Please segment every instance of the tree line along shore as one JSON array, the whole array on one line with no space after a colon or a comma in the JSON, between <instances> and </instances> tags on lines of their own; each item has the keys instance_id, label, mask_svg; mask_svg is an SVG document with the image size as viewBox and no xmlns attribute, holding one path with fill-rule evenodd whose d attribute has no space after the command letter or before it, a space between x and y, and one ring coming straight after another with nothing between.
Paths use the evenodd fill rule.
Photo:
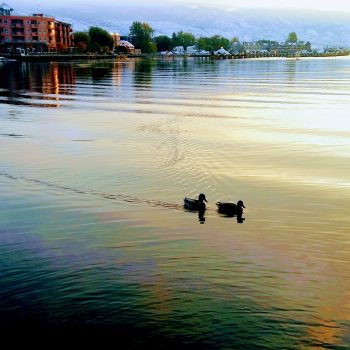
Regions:
<instances>
[{"instance_id":1,"label":"tree line along shore","mask_svg":"<svg viewBox=\"0 0 350 350\"><path fill-rule=\"evenodd\" d=\"M298 39L297 33L293 32L289 33L284 42L279 42L275 40L263 39L253 42L241 42L237 36L230 39L224 37L220 35L214 35L209 37L203 36L196 38L192 33L180 31L169 36L165 35L154 36L154 30L149 23L136 21L130 26L129 33L125 38L131 43L130 47L136 48L141 53L151 55L157 54L170 55L196 55L198 56L219 54L218 55L250 57L275 57L335 55L347 55L350 53L347 48L339 47L327 48L321 52L317 49L312 47L312 45L309 41L305 42ZM102 28L95 27L91 27L87 32L74 32L74 39L76 50L80 53L85 53L89 52L102 53L112 52L118 54L130 54L134 53L130 48L124 45L118 45L112 35Z\"/></svg>"},{"instance_id":2,"label":"tree line along shore","mask_svg":"<svg viewBox=\"0 0 350 350\"><path fill-rule=\"evenodd\" d=\"M165 35L154 36L154 29L146 22L134 21L130 27L128 35L122 38L127 40L116 40L115 36L104 29L99 27L91 27L86 31L80 31L74 32L74 49L68 53L58 54L53 53L22 55L19 60L28 61L44 61L50 59L60 60L75 59L108 59L116 57L168 57L185 56L216 59L221 58L248 58L271 57L315 57L344 56L350 54L349 49L341 47L327 48L321 51L312 47L312 43L299 40L297 33L291 31L284 42L279 42L275 40L263 39L252 42L241 42L237 36L229 39L219 35L208 37L203 36L196 38L192 33L180 31L169 36Z\"/></svg>"}]
</instances>

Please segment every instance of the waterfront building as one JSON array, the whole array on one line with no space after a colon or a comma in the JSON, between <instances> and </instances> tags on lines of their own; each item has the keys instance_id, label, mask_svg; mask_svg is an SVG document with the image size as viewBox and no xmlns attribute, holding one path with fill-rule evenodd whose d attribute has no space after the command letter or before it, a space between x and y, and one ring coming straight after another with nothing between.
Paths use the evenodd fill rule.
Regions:
<instances>
[{"instance_id":1,"label":"waterfront building","mask_svg":"<svg viewBox=\"0 0 350 350\"><path fill-rule=\"evenodd\" d=\"M230 52L234 54L239 54L243 49L244 51L244 49L243 45L239 42L233 42L231 45Z\"/></svg>"},{"instance_id":2,"label":"waterfront building","mask_svg":"<svg viewBox=\"0 0 350 350\"><path fill-rule=\"evenodd\" d=\"M111 37L112 36L114 43L114 47L116 47L120 46L121 37L119 33L110 33Z\"/></svg>"},{"instance_id":3,"label":"waterfront building","mask_svg":"<svg viewBox=\"0 0 350 350\"><path fill-rule=\"evenodd\" d=\"M56 47L56 51L60 53L66 53L70 51L74 44L73 45L73 40L74 38L72 32L71 24L57 20L55 20L54 23L55 31Z\"/></svg>"},{"instance_id":4,"label":"waterfront building","mask_svg":"<svg viewBox=\"0 0 350 350\"><path fill-rule=\"evenodd\" d=\"M269 46L268 43L256 42L243 42L242 45L244 51L250 53L248 52L255 53L267 53L268 51Z\"/></svg>"},{"instance_id":5,"label":"waterfront building","mask_svg":"<svg viewBox=\"0 0 350 350\"><path fill-rule=\"evenodd\" d=\"M176 55L183 55L185 54L185 50L183 46L177 46L173 48L172 52Z\"/></svg>"},{"instance_id":6,"label":"waterfront building","mask_svg":"<svg viewBox=\"0 0 350 350\"><path fill-rule=\"evenodd\" d=\"M165 56L173 56L174 55L172 51L162 51L161 50L160 55Z\"/></svg>"},{"instance_id":7,"label":"waterfront building","mask_svg":"<svg viewBox=\"0 0 350 350\"><path fill-rule=\"evenodd\" d=\"M34 53L41 52L66 52L73 46L71 33L72 29L70 24L59 21L50 16L45 16L41 13L30 16L25 16L12 14L13 10L8 4L4 3L0 5L0 52L17 53L25 54L30 52Z\"/></svg>"},{"instance_id":8,"label":"waterfront building","mask_svg":"<svg viewBox=\"0 0 350 350\"><path fill-rule=\"evenodd\" d=\"M194 56L199 55L203 56L204 55L208 55L210 54L209 51L203 50L201 50L195 45L191 46L187 46L186 50L182 51L181 49L179 50L180 54L192 55Z\"/></svg>"},{"instance_id":9,"label":"waterfront building","mask_svg":"<svg viewBox=\"0 0 350 350\"><path fill-rule=\"evenodd\" d=\"M188 46L186 49L186 54L191 55L198 54L199 51L197 46L193 45L194 46Z\"/></svg>"},{"instance_id":10,"label":"waterfront building","mask_svg":"<svg viewBox=\"0 0 350 350\"><path fill-rule=\"evenodd\" d=\"M119 45L117 46L125 48L126 52L129 53L135 53L135 49L134 45L133 45L128 41L124 40L120 40Z\"/></svg>"},{"instance_id":11,"label":"waterfront building","mask_svg":"<svg viewBox=\"0 0 350 350\"><path fill-rule=\"evenodd\" d=\"M214 50L214 55L225 56L231 55L230 54L230 52L229 52L222 47L221 48L215 51Z\"/></svg>"}]
</instances>

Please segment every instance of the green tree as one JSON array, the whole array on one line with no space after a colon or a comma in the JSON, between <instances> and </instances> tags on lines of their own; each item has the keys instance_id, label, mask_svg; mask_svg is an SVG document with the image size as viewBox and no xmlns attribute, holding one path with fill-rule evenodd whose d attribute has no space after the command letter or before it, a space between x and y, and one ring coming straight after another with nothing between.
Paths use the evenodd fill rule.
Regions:
<instances>
[{"instance_id":1,"label":"green tree","mask_svg":"<svg viewBox=\"0 0 350 350\"><path fill-rule=\"evenodd\" d=\"M89 34L87 32L77 31L79 32L74 32L74 42L77 43L81 43L88 44L90 40Z\"/></svg>"},{"instance_id":2,"label":"green tree","mask_svg":"<svg viewBox=\"0 0 350 350\"><path fill-rule=\"evenodd\" d=\"M171 38L165 35L163 35L156 37L154 40L156 44L158 53L159 52L164 51L170 51L172 48L172 42Z\"/></svg>"},{"instance_id":3,"label":"green tree","mask_svg":"<svg viewBox=\"0 0 350 350\"><path fill-rule=\"evenodd\" d=\"M213 51L214 50L210 42L210 39L207 37L200 37L197 41L198 48L201 50L209 51Z\"/></svg>"},{"instance_id":4,"label":"green tree","mask_svg":"<svg viewBox=\"0 0 350 350\"><path fill-rule=\"evenodd\" d=\"M230 48L230 41L226 38L223 37L219 35L215 35L210 38L215 51L221 48L222 46L225 50L229 50Z\"/></svg>"},{"instance_id":5,"label":"green tree","mask_svg":"<svg viewBox=\"0 0 350 350\"><path fill-rule=\"evenodd\" d=\"M134 21L131 26L130 28L130 32L129 33L132 38L132 42L137 49L141 49L141 51L147 53L151 53L156 51L156 44L152 41L152 37L154 32L153 28L147 23L145 22L143 23L138 21Z\"/></svg>"},{"instance_id":6,"label":"green tree","mask_svg":"<svg viewBox=\"0 0 350 350\"><path fill-rule=\"evenodd\" d=\"M178 46L182 46L186 49L189 46L195 45L196 43L196 39L192 33L190 33L181 31L177 33L173 33L172 38L172 46L174 47Z\"/></svg>"},{"instance_id":7,"label":"green tree","mask_svg":"<svg viewBox=\"0 0 350 350\"><path fill-rule=\"evenodd\" d=\"M288 43L297 43L298 39L297 34L295 32L291 32L291 34L290 32L286 41Z\"/></svg>"},{"instance_id":8,"label":"green tree","mask_svg":"<svg viewBox=\"0 0 350 350\"><path fill-rule=\"evenodd\" d=\"M214 51L219 49L222 47L226 50L230 50L230 42L228 39L218 35L215 35L211 37L200 37L198 40L198 45L199 49L209 51Z\"/></svg>"},{"instance_id":9,"label":"green tree","mask_svg":"<svg viewBox=\"0 0 350 350\"><path fill-rule=\"evenodd\" d=\"M304 46L305 50L310 51L312 50L311 45L311 44L308 40L305 44L305 48Z\"/></svg>"},{"instance_id":10,"label":"green tree","mask_svg":"<svg viewBox=\"0 0 350 350\"><path fill-rule=\"evenodd\" d=\"M90 27L89 29L90 45L90 50L100 52L105 52L109 50L112 50L114 45L114 41L111 35L105 30L99 27Z\"/></svg>"},{"instance_id":11,"label":"green tree","mask_svg":"<svg viewBox=\"0 0 350 350\"><path fill-rule=\"evenodd\" d=\"M88 33L86 32L74 32L74 39L75 47L81 52L86 52L90 42L90 38Z\"/></svg>"}]
</instances>

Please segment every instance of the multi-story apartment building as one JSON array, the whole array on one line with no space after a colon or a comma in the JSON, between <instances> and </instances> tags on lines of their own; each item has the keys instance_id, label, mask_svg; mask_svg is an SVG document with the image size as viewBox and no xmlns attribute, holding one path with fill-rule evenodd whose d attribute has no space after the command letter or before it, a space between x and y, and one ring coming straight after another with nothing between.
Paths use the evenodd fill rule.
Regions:
<instances>
[{"instance_id":1,"label":"multi-story apartment building","mask_svg":"<svg viewBox=\"0 0 350 350\"><path fill-rule=\"evenodd\" d=\"M19 50L23 49L27 52L63 52L69 50L73 45L71 31L72 33L71 25L57 20L53 17L44 16L43 14L34 14L31 16L12 15L13 8L4 3L0 5L0 52L10 52L14 53Z\"/></svg>"},{"instance_id":2,"label":"multi-story apartment building","mask_svg":"<svg viewBox=\"0 0 350 350\"><path fill-rule=\"evenodd\" d=\"M56 20L54 21L55 25L55 32L56 46L56 50L59 52L65 52L69 50L69 48L73 47L74 45L74 38L72 32L71 24Z\"/></svg>"}]
</instances>

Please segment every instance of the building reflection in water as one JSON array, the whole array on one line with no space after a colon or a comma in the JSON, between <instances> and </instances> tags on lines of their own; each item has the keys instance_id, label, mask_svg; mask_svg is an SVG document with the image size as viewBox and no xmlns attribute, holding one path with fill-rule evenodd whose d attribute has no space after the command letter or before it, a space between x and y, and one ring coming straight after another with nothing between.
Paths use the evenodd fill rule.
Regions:
<instances>
[{"instance_id":1,"label":"building reflection in water","mask_svg":"<svg viewBox=\"0 0 350 350\"><path fill-rule=\"evenodd\" d=\"M18 63L4 64L0 65L0 103L35 106L38 107L60 107L62 101L66 100L68 95L75 95L76 91L76 75L72 64L46 63L41 63L33 64L22 62L24 63Z\"/></svg>"},{"instance_id":2,"label":"building reflection in water","mask_svg":"<svg viewBox=\"0 0 350 350\"><path fill-rule=\"evenodd\" d=\"M115 86L119 86L121 83L122 79L122 75L123 63L120 61L114 61L113 66L113 72L112 77L113 85Z\"/></svg>"},{"instance_id":3,"label":"building reflection in water","mask_svg":"<svg viewBox=\"0 0 350 350\"><path fill-rule=\"evenodd\" d=\"M153 71L157 63L156 61L152 60L141 60L139 59L134 61L134 83L135 87L150 88L152 87L152 83Z\"/></svg>"},{"instance_id":4,"label":"building reflection in water","mask_svg":"<svg viewBox=\"0 0 350 350\"><path fill-rule=\"evenodd\" d=\"M130 59L124 60L56 62L33 63L23 62L0 63L0 103L41 107L52 107L56 108L67 105L67 101L79 99L78 95L87 96L115 96L115 88L119 88L123 82L132 86L137 97L142 97L144 93L151 90L154 86L154 69L162 69L163 63L153 60ZM184 68L182 60L176 70L183 72ZM131 88L125 92L125 98L130 98Z\"/></svg>"}]
</instances>

